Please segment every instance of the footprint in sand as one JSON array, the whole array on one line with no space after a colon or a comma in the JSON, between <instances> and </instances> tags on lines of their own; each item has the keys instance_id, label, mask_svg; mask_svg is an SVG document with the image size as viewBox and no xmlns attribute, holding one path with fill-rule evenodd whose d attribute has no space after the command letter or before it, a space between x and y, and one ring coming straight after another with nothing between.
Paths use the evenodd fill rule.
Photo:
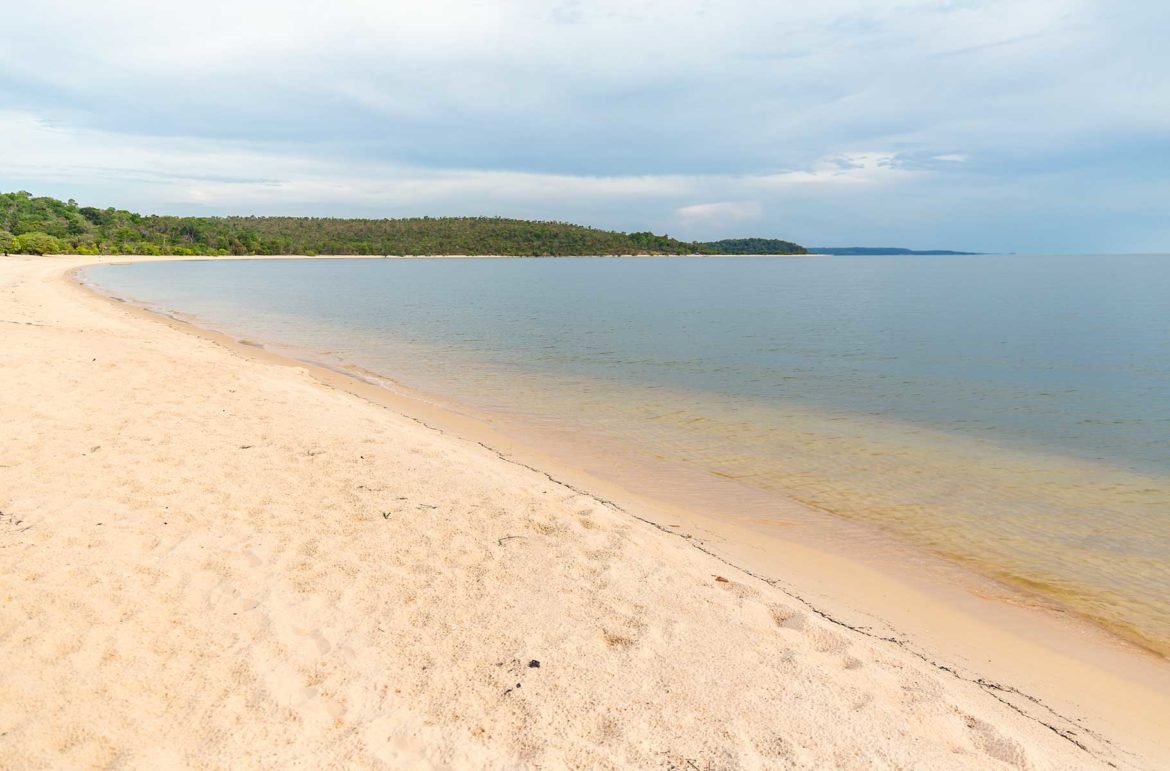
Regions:
<instances>
[{"instance_id":1,"label":"footprint in sand","mask_svg":"<svg viewBox=\"0 0 1170 771\"><path fill-rule=\"evenodd\" d=\"M1023 747L1016 741L1003 735L1000 731L988 723L966 714L960 713L968 730L973 743L981 751L990 757L1017 768L1023 768L1027 766L1027 755Z\"/></svg>"}]
</instances>

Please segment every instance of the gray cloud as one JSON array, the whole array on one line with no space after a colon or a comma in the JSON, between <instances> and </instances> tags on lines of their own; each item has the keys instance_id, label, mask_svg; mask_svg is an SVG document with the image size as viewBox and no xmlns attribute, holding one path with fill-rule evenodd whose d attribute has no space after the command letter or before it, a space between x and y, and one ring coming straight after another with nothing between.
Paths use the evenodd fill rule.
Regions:
<instances>
[{"instance_id":1,"label":"gray cloud","mask_svg":"<svg viewBox=\"0 0 1170 771\"><path fill-rule=\"evenodd\" d=\"M496 213L566 219L631 229L651 227L689 237L759 234L830 244L846 242L1025 250L1166 249L1166 227L1149 214L1146 196L1166 193L1170 56L1157 36L1170 22L1170 12L1155 0L1107 3L1102 0L895 0L824 0L818 3L663 1L633 3L440 0L430 2L211 0L197 4L115 0L99 4L46 0L10 10L0 37L0 107L7 146L0 146L0 183L150 210L359 214Z\"/></svg>"}]
</instances>

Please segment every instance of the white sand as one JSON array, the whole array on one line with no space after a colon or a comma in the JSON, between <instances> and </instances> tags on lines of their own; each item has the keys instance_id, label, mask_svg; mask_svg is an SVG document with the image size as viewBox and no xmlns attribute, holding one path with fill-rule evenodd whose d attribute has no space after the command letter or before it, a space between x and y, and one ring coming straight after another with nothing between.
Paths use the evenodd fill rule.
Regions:
<instances>
[{"instance_id":1,"label":"white sand","mask_svg":"<svg viewBox=\"0 0 1170 771\"><path fill-rule=\"evenodd\" d=\"M735 569L674 536L464 440L320 382L309 371L255 359L90 296L62 278L81 258L0 259L0 768L646 767L661 768L1153 768L1166 761L1111 735L953 675L907 650L832 623L778 588Z\"/></svg>"}]
</instances>

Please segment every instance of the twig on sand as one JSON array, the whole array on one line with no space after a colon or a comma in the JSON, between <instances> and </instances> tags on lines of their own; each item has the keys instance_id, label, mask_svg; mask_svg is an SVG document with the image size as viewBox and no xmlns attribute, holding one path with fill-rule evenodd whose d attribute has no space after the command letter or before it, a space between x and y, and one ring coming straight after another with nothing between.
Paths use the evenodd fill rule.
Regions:
<instances>
[{"instance_id":1,"label":"twig on sand","mask_svg":"<svg viewBox=\"0 0 1170 771\"><path fill-rule=\"evenodd\" d=\"M497 541L498 545L503 546L505 541L513 539L526 539L526 536L520 535L509 535L499 538Z\"/></svg>"}]
</instances>

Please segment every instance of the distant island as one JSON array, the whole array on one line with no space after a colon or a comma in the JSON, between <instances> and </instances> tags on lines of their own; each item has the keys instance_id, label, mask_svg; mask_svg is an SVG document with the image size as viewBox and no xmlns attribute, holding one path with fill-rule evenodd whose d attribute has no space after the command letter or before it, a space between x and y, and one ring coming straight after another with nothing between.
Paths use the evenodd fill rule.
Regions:
<instances>
[{"instance_id":1,"label":"distant island","mask_svg":"<svg viewBox=\"0 0 1170 771\"><path fill-rule=\"evenodd\" d=\"M358 219L254 216L190 217L147 215L111 208L100 209L47 197L35 197L24 191L0 194L0 252L36 254L239 255L324 254L572 256L638 254L806 254L804 247L783 240L751 239L711 242L687 242L648 232L623 233L561 222L517 220L498 217L424 217L389 219Z\"/></svg>"},{"instance_id":2,"label":"distant island","mask_svg":"<svg viewBox=\"0 0 1170 771\"><path fill-rule=\"evenodd\" d=\"M700 243L701 251L708 254L745 255L796 255L809 253L807 249L797 244L785 240L761 238L742 238Z\"/></svg>"},{"instance_id":3,"label":"distant island","mask_svg":"<svg viewBox=\"0 0 1170 771\"><path fill-rule=\"evenodd\" d=\"M944 250L913 250L895 247L809 247L808 251L815 254L846 255L876 256L883 255L976 255L981 253L975 252Z\"/></svg>"}]
</instances>

